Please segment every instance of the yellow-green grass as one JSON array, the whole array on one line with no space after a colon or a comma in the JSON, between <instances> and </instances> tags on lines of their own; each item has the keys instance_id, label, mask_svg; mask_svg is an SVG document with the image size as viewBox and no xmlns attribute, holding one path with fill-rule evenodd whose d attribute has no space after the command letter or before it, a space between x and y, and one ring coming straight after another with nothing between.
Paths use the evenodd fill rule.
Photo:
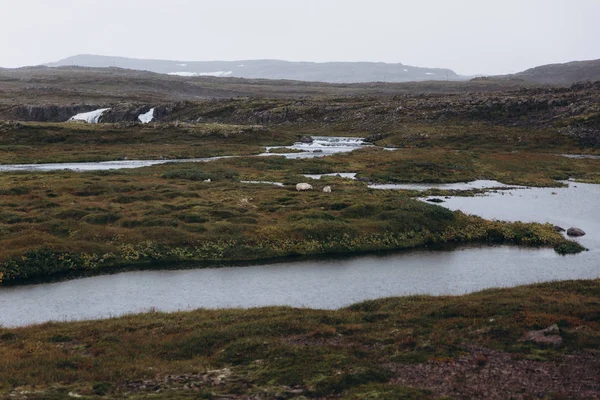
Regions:
<instances>
[{"instance_id":1,"label":"yellow-green grass","mask_svg":"<svg viewBox=\"0 0 600 400\"><path fill-rule=\"evenodd\" d=\"M488 221L415 200L400 192L370 190L362 183L337 180L333 193L324 193L320 190L330 181L317 182L312 192L297 192L294 185L282 187L239 183L240 178L248 178L246 167L240 163L245 160L251 165L278 167L278 161L289 162L281 158L264 159L247 158L236 161L238 169L225 162L167 165L131 170L83 173L63 171L44 173L0 173L0 269L4 282L23 280L82 270L99 272L107 269L190 261L218 262L269 259L284 257L403 249L435 244L487 242L556 247L566 242L550 225Z\"/></svg>"},{"instance_id":2,"label":"yellow-green grass","mask_svg":"<svg viewBox=\"0 0 600 400\"><path fill-rule=\"evenodd\" d=\"M0 394L3 398L60 399L75 395L91 398L262 398L266 399L285 398L407 399L438 398L428 387L444 376L424 375L421 389L398 384L403 364L417 365L428 362L439 365L465 359L483 371L488 357L470 358L474 348L493 353L491 363L497 352L510 353L512 360L505 373L518 364L531 363L530 375L547 367L548 362L558 363L596 354L600 345L600 280L549 283L508 289L494 289L458 297L415 296L368 301L335 311L326 311L280 307L244 310L203 310L167 314L155 312L97 321L46 324L16 329L0 329ZM545 328L557 323L563 344L558 347L519 341L527 331ZM516 395L543 393L549 398L555 398L547 387L506 387L507 394ZM593 370L586 375L574 377L574 384L594 376Z\"/></svg>"},{"instance_id":3,"label":"yellow-green grass","mask_svg":"<svg viewBox=\"0 0 600 400\"><path fill-rule=\"evenodd\" d=\"M118 124L52 123L40 123L28 122L19 124L17 129L12 125L0 126L0 163L45 163L91 161L106 161L128 159L177 159L211 157L226 155L246 155L261 153L266 145L290 145L298 138L292 133L287 134L252 125L200 124L155 124L147 125L126 123Z\"/></svg>"}]
</instances>

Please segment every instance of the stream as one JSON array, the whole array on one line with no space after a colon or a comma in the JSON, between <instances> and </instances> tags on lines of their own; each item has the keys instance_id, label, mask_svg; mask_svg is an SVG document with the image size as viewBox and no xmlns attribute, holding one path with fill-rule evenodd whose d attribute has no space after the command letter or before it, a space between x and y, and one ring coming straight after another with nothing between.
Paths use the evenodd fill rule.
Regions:
<instances>
[{"instance_id":1,"label":"stream","mask_svg":"<svg viewBox=\"0 0 600 400\"><path fill-rule=\"evenodd\" d=\"M46 322L97 319L151 310L174 311L201 308L241 308L271 306L284 306L335 309L370 299L417 294L442 295L458 295L495 287L506 287L558 280L600 278L600 216L598 212L600 185L569 182L567 188L539 188L509 187L493 180L446 185L417 184L397 185L371 185L375 189L400 189L423 190L431 188L467 190L477 188L499 188L485 194L472 197L444 197L441 206L491 219L548 222L566 228L573 226L583 229L588 235L576 239L590 250L577 255L560 256L551 249L538 249L503 246L464 247L451 251L419 250L341 258L283 262L245 267L194 269L144 270L92 277L62 282L0 288L0 325L7 327L21 326ZM80 171L134 168L170 162L205 162L224 157L186 160L131 160L91 163L0 165L0 171L45 171L66 169ZM262 156L283 155L290 158L316 157L352 151L365 145L361 138L325 138L315 137L314 143L297 143L287 148L304 151L300 153L273 154L270 147ZM346 173L339 175L353 180L356 174ZM322 175L307 175L314 179L320 179Z\"/></svg>"}]
</instances>

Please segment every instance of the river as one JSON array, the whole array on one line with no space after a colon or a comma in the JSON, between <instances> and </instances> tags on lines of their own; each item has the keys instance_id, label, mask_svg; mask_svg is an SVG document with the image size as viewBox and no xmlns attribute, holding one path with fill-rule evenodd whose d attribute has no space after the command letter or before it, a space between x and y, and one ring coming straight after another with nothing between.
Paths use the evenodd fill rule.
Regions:
<instances>
[{"instance_id":1,"label":"river","mask_svg":"<svg viewBox=\"0 0 600 400\"><path fill-rule=\"evenodd\" d=\"M483 196L449 198L441 205L493 219L551 222L565 228L576 226L585 230L588 234L578 240L591 250L578 255L560 256L550 249L530 249L506 246L463 248L452 251L424 250L338 259L317 260L228 268L128 272L55 283L0 288L0 324L7 326L20 326L55 320L62 321L104 318L154 309L164 311L188 310L198 308L244 308L279 305L328 309L335 309L368 299L415 294L457 295L494 287L508 287L546 281L574 279L592 279L600 277L600 217L597 211L600 186L570 182L568 188L507 189Z\"/></svg>"},{"instance_id":2,"label":"river","mask_svg":"<svg viewBox=\"0 0 600 400\"><path fill-rule=\"evenodd\" d=\"M497 187L502 190L489 192L484 196L443 198L442 206L492 219L548 222L564 227L577 226L589 234L577 240L591 250L575 256L560 256L550 249L529 249L505 246L466 248L449 251L423 250L347 258L278 263L245 267L128 272L55 283L0 288L0 326L21 326L54 320L63 321L104 318L154 309L164 311L188 310L198 308L232 308L239 307L286 306L335 309L368 299L416 294L457 295L494 287L506 287L547 281L573 279L591 279L600 277L600 217L597 211L600 186L570 182L568 188L511 188L494 181L474 182L443 185L416 184L396 185L371 185L375 189L399 189L424 190L432 187L460 190ZM366 145L361 138L329 137L314 137L313 143L299 143L286 147L269 147L261 156L283 155L288 158L318 157L353 151ZM81 171L135 168L171 162L207 162L223 157L184 160L128 160L92 163L0 165L0 171L46 171L67 169ZM271 153L271 150L287 148L303 152L281 154ZM347 173L340 176L353 179L355 173ZM306 176L319 180L320 175Z\"/></svg>"}]
</instances>

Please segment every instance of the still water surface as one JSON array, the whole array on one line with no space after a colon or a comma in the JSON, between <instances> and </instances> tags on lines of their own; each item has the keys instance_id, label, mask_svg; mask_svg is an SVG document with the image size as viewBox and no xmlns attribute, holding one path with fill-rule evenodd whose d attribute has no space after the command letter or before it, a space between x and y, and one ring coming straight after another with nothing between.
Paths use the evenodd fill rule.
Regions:
<instances>
[{"instance_id":1,"label":"still water surface","mask_svg":"<svg viewBox=\"0 0 600 400\"><path fill-rule=\"evenodd\" d=\"M367 299L414 294L461 294L493 287L506 287L545 281L573 279L591 279L600 277L600 217L598 213L600 185L570 183L570 187L563 189L514 189L472 198L451 198L441 205L489 218L550 222L566 228L577 225L589 234L578 240L591 251L572 256L560 256L550 249L528 249L504 246L459 249L454 251L414 251L382 256L364 256L346 259L293 262L237 268L129 272L56 283L4 288L0 288L0 325L17 326L56 320L77 320L102 318L153 309L168 311L208 308L257 307L274 305L334 309Z\"/></svg>"}]
</instances>

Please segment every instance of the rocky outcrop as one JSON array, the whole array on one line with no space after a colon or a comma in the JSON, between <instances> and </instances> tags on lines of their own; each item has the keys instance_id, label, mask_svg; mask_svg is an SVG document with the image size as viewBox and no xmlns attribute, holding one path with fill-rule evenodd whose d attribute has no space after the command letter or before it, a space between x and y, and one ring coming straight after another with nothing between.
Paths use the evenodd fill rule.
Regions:
<instances>
[{"instance_id":1,"label":"rocky outcrop","mask_svg":"<svg viewBox=\"0 0 600 400\"><path fill-rule=\"evenodd\" d=\"M24 105L13 108L12 112L15 119L25 121L50 122L63 122L67 121L76 114L89 112L103 107L94 105L57 106L44 106Z\"/></svg>"},{"instance_id":2,"label":"rocky outcrop","mask_svg":"<svg viewBox=\"0 0 600 400\"><path fill-rule=\"evenodd\" d=\"M574 227L572 227L567 230L567 234L568 236L577 237L585 236L587 234L582 230L581 229Z\"/></svg>"},{"instance_id":3,"label":"rocky outcrop","mask_svg":"<svg viewBox=\"0 0 600 400\"><path fill-rule=\"evenodd\" d=\"M533 342L538 344L549 345L556 347L563 345L563 340L561 336L559 327L555 324L545 329L536 331L530 331L525 334L519 341L526 342Z\"/></svg>"},{"instance_id":4,"label":"rocky outcrop","mask_svg":"<svg viewBox=\"0 0 600 400\"><path fill-rule=\"evenodd\" d=\"M104 113L102 118L102 122L106 123L127 122L134 122L138 121L138 117L142 114L146 113L153 107L145 105L147 106L119 106L111 109Z\"/></svg>"},{"instance_id":5,"label":"rocky outcrop","mask_svg":"<svg viewBox=\"0 0 600 400\"><path fill-rule=\"evenodd\" d=\"M26 105L14 107L8 110L4 110L2 114L7 115L6 119L13 120L39 122L65 122L74 116L78 114L89 112L104 108L111 108L103 113L100 122L105 123L137 122L140 115L148 112L151 108L155 108L154 117L154 121L159 121L171 114L165 106L157 107L150 105L129 104L127 103L114 106L100 105L86 105L61 106L45 105Z\"/></svg>"}]
</instances>

